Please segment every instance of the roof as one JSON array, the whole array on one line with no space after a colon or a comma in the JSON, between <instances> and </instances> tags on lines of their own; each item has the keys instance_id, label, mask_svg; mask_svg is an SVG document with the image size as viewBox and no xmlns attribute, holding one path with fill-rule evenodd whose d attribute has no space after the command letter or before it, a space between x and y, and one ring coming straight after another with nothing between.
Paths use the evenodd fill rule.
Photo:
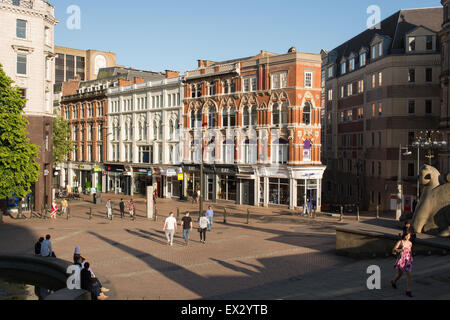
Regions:
<instances>
[{"instance_id":1,"label":"roof","mask_svg":"<svg viewBox=\"0 0 450 320\"><path fill-rule=\"evenodd\" d=\"M380 29L368 29L329 52L330 53L334 52L337 53L337 61L349 56L353 52L358 53L362 47L370 47L370 43L377 34L383 37L389 37L392 41L389 49L388 54L397 53L404 53L405 49L405 35L417 27L423 26L438 33L441 29L442 23L443 7L432 7L434 8L410 9L403 9L395 13L386 19L382 20Z\"/></svg>"}]
</instances>

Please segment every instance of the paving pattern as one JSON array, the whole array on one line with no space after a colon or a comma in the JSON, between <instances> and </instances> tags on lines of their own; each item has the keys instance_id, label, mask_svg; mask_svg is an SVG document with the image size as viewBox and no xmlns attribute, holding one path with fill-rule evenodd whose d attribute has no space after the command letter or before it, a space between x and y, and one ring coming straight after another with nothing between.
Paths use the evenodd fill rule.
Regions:
<instances>
[{"instance_id":1,"label":"paving pattern","mask_svg":"<svg viewBox=\"0 0 450 320\"><path fill-rule=\"evenodd\" d=\"M104 285L112 289L111 298L121 300L142 300L241 299L347 299L360 298L377 299L402 298L402 293L382 290L385 294L371 292L365 287L367 278L366 271L368 265L377 264L386 269L386 278L393 272L391 260L360 262L335 255L335 228L338 223L336 218L321 216L315 220L293 216L281 209L253 209L251 223L246 225L246 208L225 204L229 211L228 224L223 224L222 204L217 205L213 231L207 234L207 245L200 243L195 221L190 246L185 246L179 229L173 247L168 246L162 231L163 221L170 211L176 212L177 206L182 211L191 210L196 218L195 205L169 200L158 200L159 221L150 221L144 218L145 203L143 199L137 199L137 221L133 221L127 216L124 220L116 215L112 221L105 219L104 204L94 205L86 201L78 201L71 204L72 219L67 220L60 217L55 221L37 219L27 220L16 220L5 218L6 225L0 226L0 253L32 253L34 244L38 237L51 233L54 250L59 258L71 261L75 246L80 246L95 272L100 275ZM434 268L433 274L437 280L428 280L430 276L424 273L424 278L431 284L423 285L422 295L426 297L427 289L437 298L448 298L440 287L450 287L445 281L450 273L450 260L440 257L428 257L422 268ZM89 220L88 211L92 207L93 219ZM118 196L111 195L116 207Z\"/></svg>"}]
</instances>

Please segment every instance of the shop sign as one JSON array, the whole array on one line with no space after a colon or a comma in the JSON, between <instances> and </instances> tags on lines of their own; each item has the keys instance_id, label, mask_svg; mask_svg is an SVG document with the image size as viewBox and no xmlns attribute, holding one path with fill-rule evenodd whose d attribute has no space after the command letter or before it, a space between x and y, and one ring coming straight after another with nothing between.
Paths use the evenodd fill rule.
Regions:
<instances>
[{"instance_id":1,"label":"shop sign","mask_svg":"<svg viewBox=\"0 0 450 320\"><path fill-rule=\"evenodd\" d=\"M178 181L183 181L184 179L184 174L178 174Z\"/></svg>"},{"instance_id":2,"label":"shop sign","mask_svg":"<svg viewBox=\"0 0 450 320\"><path fill-rule=\"evenodd\" d=\"M177 176L177 174L176 170L172 169L168 169L166 172L166 176L169 177L173 177Z\"/></svg>"},{"instance_id":3,"label":"shop sign","mask_svg":"<svg viewBox=\"0 0 450 320\"><path fill-rule=\"evenodd\" d=\"M147 176L152 177L153 173L150 169L149 171L148 169Z\"/></svg>"},{"instance_id":4,"label":"shop sign","mask_svg":"<svg viewBox=\"0 0 450 320\"><path fill-rule=\"evenodd\" d=\"M95 166L94 168L94 172L101 172L102 171L100 167L99 166Z\"/></svg>"},{"instance_id":5,"label":"shop sign","mask_svg":"<svg viewBox=\"0 0 450 320\"><path fill-rule=\"evenodd\" d=\"M83 169L86 167L84 165L80 165L79 164L78 169Z\"/></svg>"}]
</instances>

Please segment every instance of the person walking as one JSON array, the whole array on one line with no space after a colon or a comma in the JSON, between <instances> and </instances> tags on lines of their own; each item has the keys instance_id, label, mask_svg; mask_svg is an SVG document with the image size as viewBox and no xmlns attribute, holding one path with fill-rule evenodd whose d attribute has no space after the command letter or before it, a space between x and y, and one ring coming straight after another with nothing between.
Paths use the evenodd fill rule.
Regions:
<instances>
[{"instance_id":1,"label":"person walking","mask_svg":"<svg viewBox=\"0 0 450 320\"><path fill-rule=\"evenodd\" d=\"M51 237L50 235L46 235L46 239L42 242L41 247L41 251L40 253L42 257L51 257L56 258L56 256L54 252L53 253L52 245L51 240L50 242Z\"/></svg>"},{"instance_id":2,"label":"person walking","mask_svg":"<svg viewBox=\"0 0 450 320\"><path fill-rule=\"evenodd\" d=\"M107 215L106 218L109 219L111 218L112 214L112 206L111 199L108 199L107 203L106 201L106 211Z\"/></svg>"},{"instance_id":3,"label":"person walking","mask_svg":"<svg viewBox=\"0 0 450 320\"><path fill-rule=\"evenodd\" d=\"M193 224L192 219L189 212L186 212L185 216L183 217L181 222L180 223L183 227L183 237L185 241L187 247L188 244L189 246L190 232L191 232L193 228Z\"/></svg>"},{"instance_id":4,"label":"person walking","mask_svg":"<svg viewBox=\"0 0 450 320\"><path fill-rule=\"evenodd\" d=\"M175 217L174 219L174 215L172 211L169 215L169 216L165 221L163 232L165 232L168 244L171 246L173 246L173 241L175 233L177 229L177 222Z\"/></svg>"},{"instance_id":5,"label":"person walking","mask_svg":"<svg viewBox=\"0 0 450 320\"><path fill-rule=\"evenodd\" d=\"M50 218L56 220L56 216L58 212L58 208L59 209L57 205L56 200L53 200L52 205L52 210Z\"/></svg>"},{"instance_id":6,"label":"person walking","mask_svg":"<svg viewBox=\"0 0 450 320\"><path fill-rule=\"evenodd\" d=\"M125 218L124 217L125 211L125 204L122 198L121 201L119 205L120 209L121 219Z\"/></svg>"},{"instance_id":7,"label":"person walking","mask_svg":"<svg viewBox=\"0 0 450 320\"><path fill-rule=\"evenodd\" d=\"M203 214L199 221L199 227L200 237L200 241L204 244L206 244L206 234L208 229L209 221L207 217Z\"/></svg>"},{"instance_id":8,"label":"person walking","mask_svg":"<svg viewBox=\"0 0 450 320\"><path fill-rule=\"evenodd\" d=\"M64 214L68 214L68 201L65 199L63 199L61 203L62 212L63 216Z\"/></svg>"},{"instance_id":9,"label":"person walking","mask_svg":"<svg viewBox=\"0 0 450 320\"><path fill-rule=\"evenodd\" d=\"M200 188L198 188L197 191L197 200L196 198L197 204L200 202L201 194Z\"/></svg>"},{"instance_id":10,"label":"person walking","mask_svg":"<svg viewBox=\"0 0 450 320\"><path fill-rule=\"evenodd\" d=\"M206 212L206 216L208 219L208 230L210 233L213 223L214 212L211 206L209 206L207 211Z\"/></svg>"},{"instance_id":11,"label":"person walking","mask_svg":"<svg viewBox=\"0 0 450 320\"><path fill-rule=\"evenodd\" d=\"M129 208L129 212L131 219L131 220L135 221L136 220L135 217L135 204L132 198L129 202L128 206Z\"/></svg>"},{"instance_id":12,"label":"person walking","mask_svg":"<svg viewBox=\"0 0 450 320\"><path fill-rule=\"evenodd\" d=\"M412 247L413 245L411 241L411 233L408 231L403 235L402 240L397 243L393 251L396 255L397 253L399 257L394 268L398 270L397 276L391 282L392 287L397 290L397 283L405 272L407 275L407 288L406 295L412 298L412 292L411 288L412 278L411 271L412 273L412 264L413 260L412 253Z\"/></svg>"},{"instance_id":13,"label":"person walking","mask_svg":"<svg viewBox=\"0 0 450 320\"><path fill-rule=\"evenodd\" d=\"M156 195L156 191L154 191L153 194L153 201L155 205L156 203L156 197L157 199Z\"/></svg>"}]
</instances>

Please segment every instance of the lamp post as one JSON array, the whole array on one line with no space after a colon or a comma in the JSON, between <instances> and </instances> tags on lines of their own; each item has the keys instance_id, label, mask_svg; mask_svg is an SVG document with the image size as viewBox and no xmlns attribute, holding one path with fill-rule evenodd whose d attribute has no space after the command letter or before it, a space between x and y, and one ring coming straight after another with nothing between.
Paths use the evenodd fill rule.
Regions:
<instances>
[{"instance_id":1,"label":"lamp post","mask_svg":"<svg viewBox=\"0 0 450 320\"><path fill-rule=\"evenodd\" d=\"M402 147L400 144L399 151L399 163L398 180L397 184L398 190L396 216L396 220L399 222L403 214L403 194L402 175L402 151L404 150L407 152L403 153L404 156L408 156L412 154L409 150L408 147Z\"/></svg>"}]
</instances>

